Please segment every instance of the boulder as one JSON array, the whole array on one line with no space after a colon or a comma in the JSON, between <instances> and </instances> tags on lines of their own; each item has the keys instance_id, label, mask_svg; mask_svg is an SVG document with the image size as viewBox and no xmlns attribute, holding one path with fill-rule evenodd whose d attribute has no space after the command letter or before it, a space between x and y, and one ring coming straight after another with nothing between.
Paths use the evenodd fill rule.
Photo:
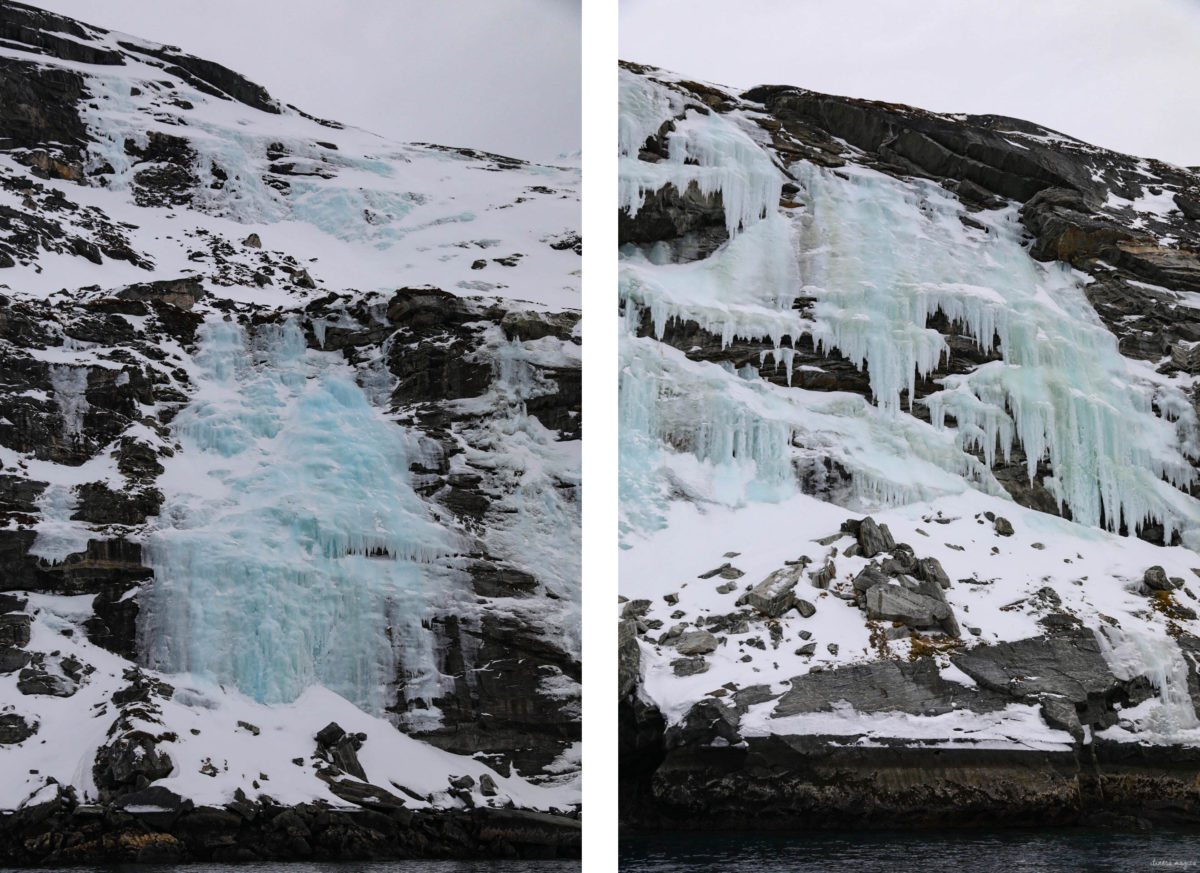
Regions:
<instances>
[{"instance_id":1,"label":"boulder","mask_svg":"<svg viewBox=\"0 0 1200 873\"><path fill-rule=\"evenodd\" d=\"M859 552L863 557L872 558L881 553L890 551L895 547L895 543L886 525L879 525L869 516L861 520L857 533L857 540L859 547Z\"/></svg>"},{"instance_id":2,"label":"boulder","mask_svg":"<svg viewBox=\"0 0 1200 873\"><path fill-rule=\"evenodd\" d=\"M753 607L769 617L776 618L782 615L795 604L793 590L797 585L803 570L802 566L796 565L784 567L774 571L738 601L738 605L746 604Z\"/></svg>"},{"instance_id":3,"label":"boulder","mask_svg":"<svg viewBox=\"0 0 1200 873\"><path fill-rule=\"evenodd\" d=\"M7 713L0 716L0 745L14 744L22 742L35 734L38 728L37 722L31 724L23 717L14 713Z\"/></svg>"},{"instance_id":4,"label":"boulder","mask_svg":"<svg viewBox=\"0 0 1200 873\"><path fill-rule=\"evenodd\" d=\"M866 592L877 586L888 583L888 578L879 567L872 564L863 568L853 580L853 586L856 591L862 592Z\"/></svg>"},{"instance_id":5,"label":"boulder","mask_svg":"<svg viewBox=\"0 0 1200 873\"><path fill-rule=\"evenodd\" d=\"M31 616L23 613L9 613L0 615L0 646L25 647L30 641Z\"/></svg>"},{"instance_id":6,"label":"boulder","mask_svg":"<svg viewBox=\"0 0 1200 873\"><path fill-rule=\"evenodd\" d=\"M675 676L681 677L698 674L706 672L709 668L707 661L702 657L691 657L676 659L670 662Z\"/></svg>"},{"instance_id":7,"label":"boulder","mask_svg":"<svg viewBox=\"0 0 1200 873\"><path fill-rule=\"evenodd\" d=\"M718 640L711 632L701 630L680 634L674 646L680 654L686 656L701 655L711 653L717 648Z\"/></svg>"},{"instance_id":8,"label":"boulder","mask_svg":"<svg viewBox=\"0 0 1200 873\"><path fill-rule=\"evenodd\" d=\"M931 628L950 617L951 612L945 603L928 596L910 591L899 585L875 585L867 591L865 600L868 617L875 620L892 621L899 621L912 628Z\"/></svg>"},{"instance_id":9,"label":"boulder","mask_svg":"<svg viewBox=\"0 0 1200 873\"><path fill-rule=\"evenodd\" d=\"M365 782L368 778L356 756L366 738L364 733L349 734L335 722L331 722L315 735L318 756L330 764L334 771L348 774Z\"/></svg>"},{"instance_id":10,"label":"boulder","mask_svg":"<svg viewBox=\"0 0 1200 873\"><path fill-rule=\"evenodd\" d=\"M1163 567L1156 565L1147 569L1144 574L1143 581L1147 588L1153 591L1172 591L1179 587L1182 581L1180 579L1180 584L1176 584L1175 580L1168 578Z\"/></svg>"},{"instance_id":11,"label":"boulder","mask_svg":"<svg viewBox=\"0 0 1200 873\"><path fill-rule=\"evenodd\" d=\"M162 280L132 284L117 292L115 296L122 300L156 302L167 304L185 310L191 310L196 302L204 298L207 293L201 281L193 277L183 277L175 280Z\"/></svg>"}]
</instances>

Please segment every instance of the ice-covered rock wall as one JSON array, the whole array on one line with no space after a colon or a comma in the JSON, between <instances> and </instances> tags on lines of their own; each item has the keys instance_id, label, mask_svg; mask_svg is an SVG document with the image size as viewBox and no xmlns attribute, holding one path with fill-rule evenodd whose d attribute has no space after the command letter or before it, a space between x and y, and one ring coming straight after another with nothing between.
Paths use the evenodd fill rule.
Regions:
<instances>
[{"instance_id":1,"label":"ice-covered rock wall","mask_svg":"<svg viewBox=\"0 0 1200 873\"><path fill-rule=\"evenodd\" d=\"M715 112L687 101L679 90L623 69L622 112L630 142L622 142L622 209L636 217L649 191L698 184L702 192L722 194L730 240L708 256L688 263L673 263L666 242L644 242L623 247L620 277L625 330L621 356L626 506L644 516L649 454L686 452L706 466L708 482L741 483L732 488L697 488L722 503L788 493L807 452L835 458L850 474L854 501L904 502L935 492L946 477L996 493L990 468L1020 448L1031 482L1043 462L1051 470L1042 483L1063 511L1082 523L1114 530L1160 525L1168 542L1177 534L1200 545L1200 506L1190 495L1200 454L1200 433L1186 383L1166 378L1119 354L1117 339L1098 318L1084 291L1091 278L1060 263L1040 263L1030 256L1015 203L969 217L961 200L933 181L897 178L863 165L831 169L804 161L787 164L770 147L753 111ZM819 397L791 385L802 342L819 355L847 360L867 377L872 410L846 398ZM645 330L661 340L670 322L693 324L725 348L740 340L759 344L759 359L724 369L672 354L639 337ZM967 372L948 372L948 327L971 340L987 361ZM647 131L662 138L667 159L639 160L632 138ZM913 456L940 469L916 489L907 471ZM782 391L753 383L783 370ZM694 406L676 419L670 410L680 395ZM814 405L839 422L819 426L810 412ZM861 447L847 444L848 429L863 435ZM779 199L786 173L789 199Z\"/></svg>"}]
</instances>

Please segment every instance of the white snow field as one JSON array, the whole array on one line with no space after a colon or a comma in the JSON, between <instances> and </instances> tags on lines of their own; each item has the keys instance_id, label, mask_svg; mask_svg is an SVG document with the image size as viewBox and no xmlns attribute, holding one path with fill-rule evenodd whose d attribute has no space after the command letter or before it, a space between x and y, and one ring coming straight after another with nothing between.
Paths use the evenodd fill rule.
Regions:
<instances>
[{"instance_id":1,"label":"white snow field","mask_svg":"<svg viewBox=\"0 0 1200 873\"><path fill-rule=\"evenodd\" d=\"M671 73L654 69L652 77L621 69L621 204L633 215L664 184L722 193L730 239L705 259L674 264L667 246L623 246L619 269L623 315L620 344L621 594L652 602L643 620L686 626L729 612L749 587L804 555L815 569L833 562L837 573L828 590L808 587L806 572L796 593L817 606L811 618L789 613L777 645L759 653L747 643L763 628L726 632L703 672L676 676L674 646L639 637L644 697L677 724L694 703L724 689L768 684L777 697L793 677L882 657L908 658L912 644L906 635L877 650L849 582L869 561L841 554L854 537L837 538L841 522L869 514L922 557L937 557L953 583L944 594L962 625L966 646L1038 636L1046 607L1034 594L1048 585L1061 596L1062 607L1096 632L1115 676L1147 676L1160 696L1128 711L1108 735L1148 742L1200 742L1182 653L1168 631L1173 620L1151 608L1140 587L1145 569L1157 564L1195 589L1200 566L1200 502L1191 496L1200 444L1190 376L1156 374L1154 365L1125 358L1083 294L1090 277L1059 263L1039 263L1027 251L1015 203L969 216L953 193L920 178L903 181L854 163L833 171L800 160L788 167L798 191L779 203L784 180L753 107L704 112L689 108ZM831 712L772 718L773 700L751 706L739 722L743 736L794 733L970 742L982 747L1067 748L1072 737L1043 723L1035 706L979 715L964 711L938 716L855 713L842 703ZM793 350L804 335L867 373L871 397L793 387ZM912 414L915 382L934 371L949 348L928 320L939 311L999 358L947 378L925 399L926 421ZM692 321L728 346L736 340L759 341L768 348L757 364L742 369L696 360L658 340L672 320ZM1045 485L1073 522L1013 503L989 468L1022 447L1031 478L1039 461L1053 470ZM801 493L801 478L821 477L827 459L849 474L849 484L826 502ZM652 164L638 159L639 146L673 117L668 158ZM1131 529L1154 523L1183 544L1166 548L1116 533L1122 518ZM745 574L734 583L699 576L728 562ZM973 684L942 652L934 654L946 679ZM1013 536L999 537L985 511L1012 521ZM1170 630L1200 631L1197 621L1181 619ZM791 305L798 296L816 301L803 313ZM792 654L805 641L818 643L812 654ZM638 336L647 313L654 336Z\"/></svg>"}]
</instances>

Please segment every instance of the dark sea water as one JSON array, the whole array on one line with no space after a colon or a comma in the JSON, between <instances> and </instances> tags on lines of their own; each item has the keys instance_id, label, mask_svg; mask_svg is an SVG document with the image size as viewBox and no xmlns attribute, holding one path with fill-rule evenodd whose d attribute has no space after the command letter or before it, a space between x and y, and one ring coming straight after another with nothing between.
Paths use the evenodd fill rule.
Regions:
<instances>
[{"instance_id":1,"label":"dark sea water","mask_svg":"<svg viewBox=\"0 0 1200 873\"><path fill-rule=\"evenodd\" d=\"M832 833L788 836L765 836L761 834L676 834L622 839L620 853L620 873L836 873L843 870L858 873L1040 873L1127 873L1173 873L1180 870L1200 873L1200 830L1130 833L1077 829L992 831Z\"/></svg>"},{"instance_id":2,"label":"dark sea water","mask_svg":"<svg viewBox=\"0 0 1200 873\"><path fill-rule=\"evenodd\" d=\"M297 863L179 864L166 864L91 866L64 868L69 873L579 873L582 865L579 861L424 861ZM47 869L7 868L0 866L5 873L47 873Z\"/></svg>"}]
</instances>

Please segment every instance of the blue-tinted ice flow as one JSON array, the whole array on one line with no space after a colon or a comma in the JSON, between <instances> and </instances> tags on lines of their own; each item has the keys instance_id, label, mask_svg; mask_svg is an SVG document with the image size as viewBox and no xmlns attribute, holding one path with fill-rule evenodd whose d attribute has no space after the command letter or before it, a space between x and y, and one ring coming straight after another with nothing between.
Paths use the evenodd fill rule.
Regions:
<instances>
[{"instance_id":1,"label":"blue-tinted ice flow","mask_svg":"<svg viewBox=\"0 0 1200 873\"><path fill-rule=\"evenodd\" d=\"M987 230L970 229L958 221L963 207L952 194L925 180L900 180L851 164L836 173L800 161L789 168L800 188L798 209L778 206L782 175L756 142L755 125L738 114L696 113L669 89L622 70L621 207L635 213L648 193L668 183L722 191L731 240L702 262L676 264L656 248L623 250L619 288L625 311L620 380L622 499L626 530L658 526L669 493L728 503L786 497L819 458L833 458L851 474L851 504L908 502L970 487L1003 494L988 467L1021 446L1030 478L1044 460L1053 470L1044 484L1078 523L1114 529L1157 523L1192 547L1200 545L1200 504L1186 492L1197 480L1192 461L1200 456L1200 428L1191 402L1170 380L1123 358L1083 292L1085 277L1062 265L1036 263L1024 246L1015 206L975 215ZM791 384L796 344L806 334L821 348L841 355L868 374L872 403L769 385L748 373L695 361L635 335L645 313L659 337L671 319L693 321L728 345L736 338L766 342L759 369L781 369ZM933 428L901 412L912 407L917 380L931 375L949 350L944 337L928 323L939 311L986 350L999 351L1000 359L942 382L926 399ZM638 145L674 116L668 161L638 162ZM807 319L790 306L799 295L816 300ZM930 467L914 477L914 463Z\"/></svg>"},{"instance_id":2,"label":"blue-tinted ice flow","mask_svg":"<svg viewBox=\"0 0 1200 873\"><path fill-rule=\"evenodd\" d=\"M265 704L292 701L308 686L321 683L367 711L380 715L402 684L404 697L431 699L440 687L431 634L420 626L430 606L430 563L456 549L450 533L434 522L410 484L408 433L372 407L347 368L331 355L309 351L297 323L259 326L251 339L235 322L215 321L201 327L195 400L175 418L174 435L195 478L169 497L145 551L156 578L142 599L139 649L152 667L171 672L192 672L233 686Z\"/></svg>"}]
</instances>

